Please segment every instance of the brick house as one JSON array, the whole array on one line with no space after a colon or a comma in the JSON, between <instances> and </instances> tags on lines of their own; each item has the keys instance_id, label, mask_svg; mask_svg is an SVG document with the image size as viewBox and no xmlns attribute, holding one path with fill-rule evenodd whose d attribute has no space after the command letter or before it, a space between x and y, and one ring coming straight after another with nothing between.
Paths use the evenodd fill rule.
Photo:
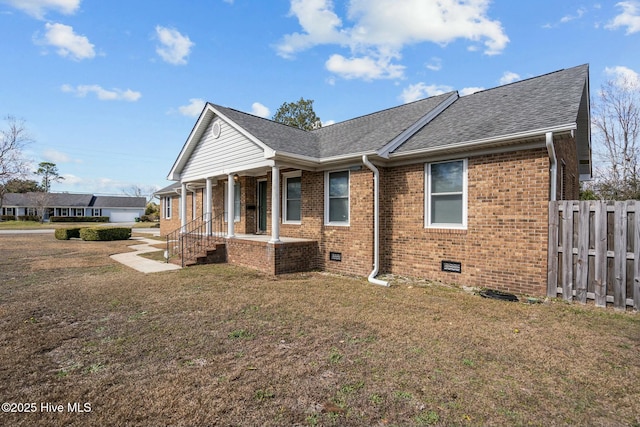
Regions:
<instances>
[{"instance_id":1,"label":"brick house","mask_svg":"<svg viewBox=\"0 0 640 427\"><path fill-rule=\"evenodd\" d=\"M198 218L219 218L226 238L227 262L254 267L273 274L314 269L366 276L374 283L386 284L375 276L388 273L480 286L533 295L546 294L548 210L549 200L578 198L579 181L591 176L590 118L588 65L582 65L461 97L454 91L307 132L212 103L206 105L167 177L176 183L156 193L161 199L161 232L164 236Z\"/></svg>"}]
</instances>

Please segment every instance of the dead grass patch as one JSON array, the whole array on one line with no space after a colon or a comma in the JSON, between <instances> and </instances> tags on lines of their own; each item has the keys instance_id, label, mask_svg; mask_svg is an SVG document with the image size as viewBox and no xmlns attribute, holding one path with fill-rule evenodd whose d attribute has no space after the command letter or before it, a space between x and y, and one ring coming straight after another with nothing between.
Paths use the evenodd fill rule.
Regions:
<instances>
[{"instance_id":1,"label":"dead grass patch","mask_svg":"<svg viewBox=\"0 0 640 427\"><path fill-rule=\"evenodd\" d=\"M126 242L56 241L52 235L1 236L0 260L0 394L6 402L69 403L90 403L90 413L0 413L0 425L55 425L309 425L640 425L640 319L637 315L555 302L534 305L485 299L453 287L408 282L384 289L362 280L320 273L295 274L274 278L250 270L224 265L203 266L146 276L110 260L107 255L128 250Z\"/></svg>"}]
</instances>

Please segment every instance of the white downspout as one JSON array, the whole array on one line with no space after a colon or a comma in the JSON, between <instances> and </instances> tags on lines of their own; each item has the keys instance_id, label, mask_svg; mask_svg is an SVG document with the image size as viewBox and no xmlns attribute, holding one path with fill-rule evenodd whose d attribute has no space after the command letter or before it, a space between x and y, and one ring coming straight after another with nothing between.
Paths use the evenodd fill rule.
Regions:
<instances>
[{"instance_id":1,"label":"white downspout","mask_svg":"<svg viewBox=\"0 0 640 427\"><path fill-rule=\"evenodd\" d=\"M550 201L556 201L557 197L557 158L555 153L555 149L553 141L553 132L546 132L546 146L550 160L551 164L550 173Z\"/></svg>"},{"instance_id":2,"label":"white downspout","mask_svg":"<svg viewBox=\"0 0 640 427\"><path fill-rule=\"evenodd\" d=\"M374 278L379 272L379 245L380 247L379 238L379 171L368 159L367 155L363 155L362 160L364 165L372 171L374 175L374 260L373 269L368 277L369 282L374 284L389 287L389 282Z\"/></svg>"}]
</instances>

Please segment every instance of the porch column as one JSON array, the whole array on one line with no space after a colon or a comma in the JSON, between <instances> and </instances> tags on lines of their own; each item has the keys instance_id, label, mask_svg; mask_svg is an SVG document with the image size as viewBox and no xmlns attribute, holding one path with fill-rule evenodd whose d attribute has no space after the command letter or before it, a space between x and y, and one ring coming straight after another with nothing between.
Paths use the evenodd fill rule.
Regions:
<instances>
[{"instance_id":1,"label":"porch column","mask_svg":"<svg viewBox=\"0 0 640 427\"><path fill-rule=\"evenodd\" d=\"M272 168L272 201L271 205L272 209L271 236L270 243L276 243L280 242L279 235L280 237L280 177L279 166L274 165Z\"/></svg>"},{"instance_id":2,"label":"porch column","mask_svg":"<svg viewBox=\"0 0 640 427\"><path fill-rule=\"evenodd\" d=\"M231 238L234 237L234 220L235 216L234 209L234 201L235 197L234 184L234 174L228 174L227 189L227 237Z\"/></svg>"},{"instance_id":3,"label":"porch column","mask_svg":"<svg viewBox=\"0 0 640 427\"><path fill-rule=\"evenodd\" d=\"M180 205L180 213L181 227L185 227L187 223L187 189L187 185L185 182L181 182Z\"/></svg>"},{"instance_id":4,"label":"porch column","mask_svg":"<svg viewBox=\"0 0 640 427\"><path fill-rule=\"evenodd\" d=\"M212 232L212 178L206 178L205 191L205 204L204 208L205 212L206 230L207 236L211 236Z\"/></svg>"}]
</instances>

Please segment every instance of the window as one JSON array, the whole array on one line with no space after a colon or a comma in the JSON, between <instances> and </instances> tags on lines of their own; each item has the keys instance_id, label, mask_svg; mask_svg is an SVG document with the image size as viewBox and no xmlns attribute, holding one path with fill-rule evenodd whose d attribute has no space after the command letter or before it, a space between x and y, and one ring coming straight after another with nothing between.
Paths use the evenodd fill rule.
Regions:
<instances>
[{"instance_id":1,"label":"window","mask_svg":"<svg viewBox=\"0 0 640 427\"><path fill-rule=\"evenodd\" d=\"M300 224L301 218L301 171L295 171L297 172L283 173L283 223L289 223Z\"/></svg>"},{"instance_id":2,"label":"window","mask_svg":"<svg viewBox=\"0 0 640 427\"><path fill-rule=\"evenodd\" d=\"M240 222L241 200L241 188L239 182L234 182L234 222ZM224 221L227 222L228 220L227 205L228 207L228 187L226 184L224 187Z\"/></svg>"},{"instance_id":3,"label":"window","mask_svg":"<svg viewBox=\"0 0 640 427\"><path fill-rule=\"evenodd\" d=\"M92 216L93 216L97 217L102 216L102 210L98 208L94 208L93 210L92 208Z\"/></svg>"},{"instance_id":4,"label":"window","mask_svg":"<svg viewBox=\"0 0 640 427\"><path fill-rule=\"evenodd\" d=\"M84 209L82 208L72 208L71 211L71 216L75 216L77 217L84 216Z\"/></svg>"},{"instance_id":5,"label":"window","mask_svg":"<svg viewBox=\"0 0 640 427\"><path fill-rule=\"evenodd\" d=\"M325 176L325 223L329 225L349 225L349 171L340 171L338 172L328 172Z\"/></svg>"},{"instance_id":6,"label":"window","mask_svg":"<svg viewBox=\"0 0 640 427\"><path fill-rule=\"evenodd\" d=\"M172 216L172 196L168 196L163 198L164 204L163 208L164 218L169 220Z\"/></svg>"},{"instance_id":7,"label":"window","mask_svg":"<svg viewBox=\"0 0 640 427\"><path fill-rule=\"evenodd\" d=\"M425 168L427 187L426 191L425 222L425 227L444 228L466 228L467 224L467 160L456 161L427 164Z\"/></svg>"}]
</instances>

